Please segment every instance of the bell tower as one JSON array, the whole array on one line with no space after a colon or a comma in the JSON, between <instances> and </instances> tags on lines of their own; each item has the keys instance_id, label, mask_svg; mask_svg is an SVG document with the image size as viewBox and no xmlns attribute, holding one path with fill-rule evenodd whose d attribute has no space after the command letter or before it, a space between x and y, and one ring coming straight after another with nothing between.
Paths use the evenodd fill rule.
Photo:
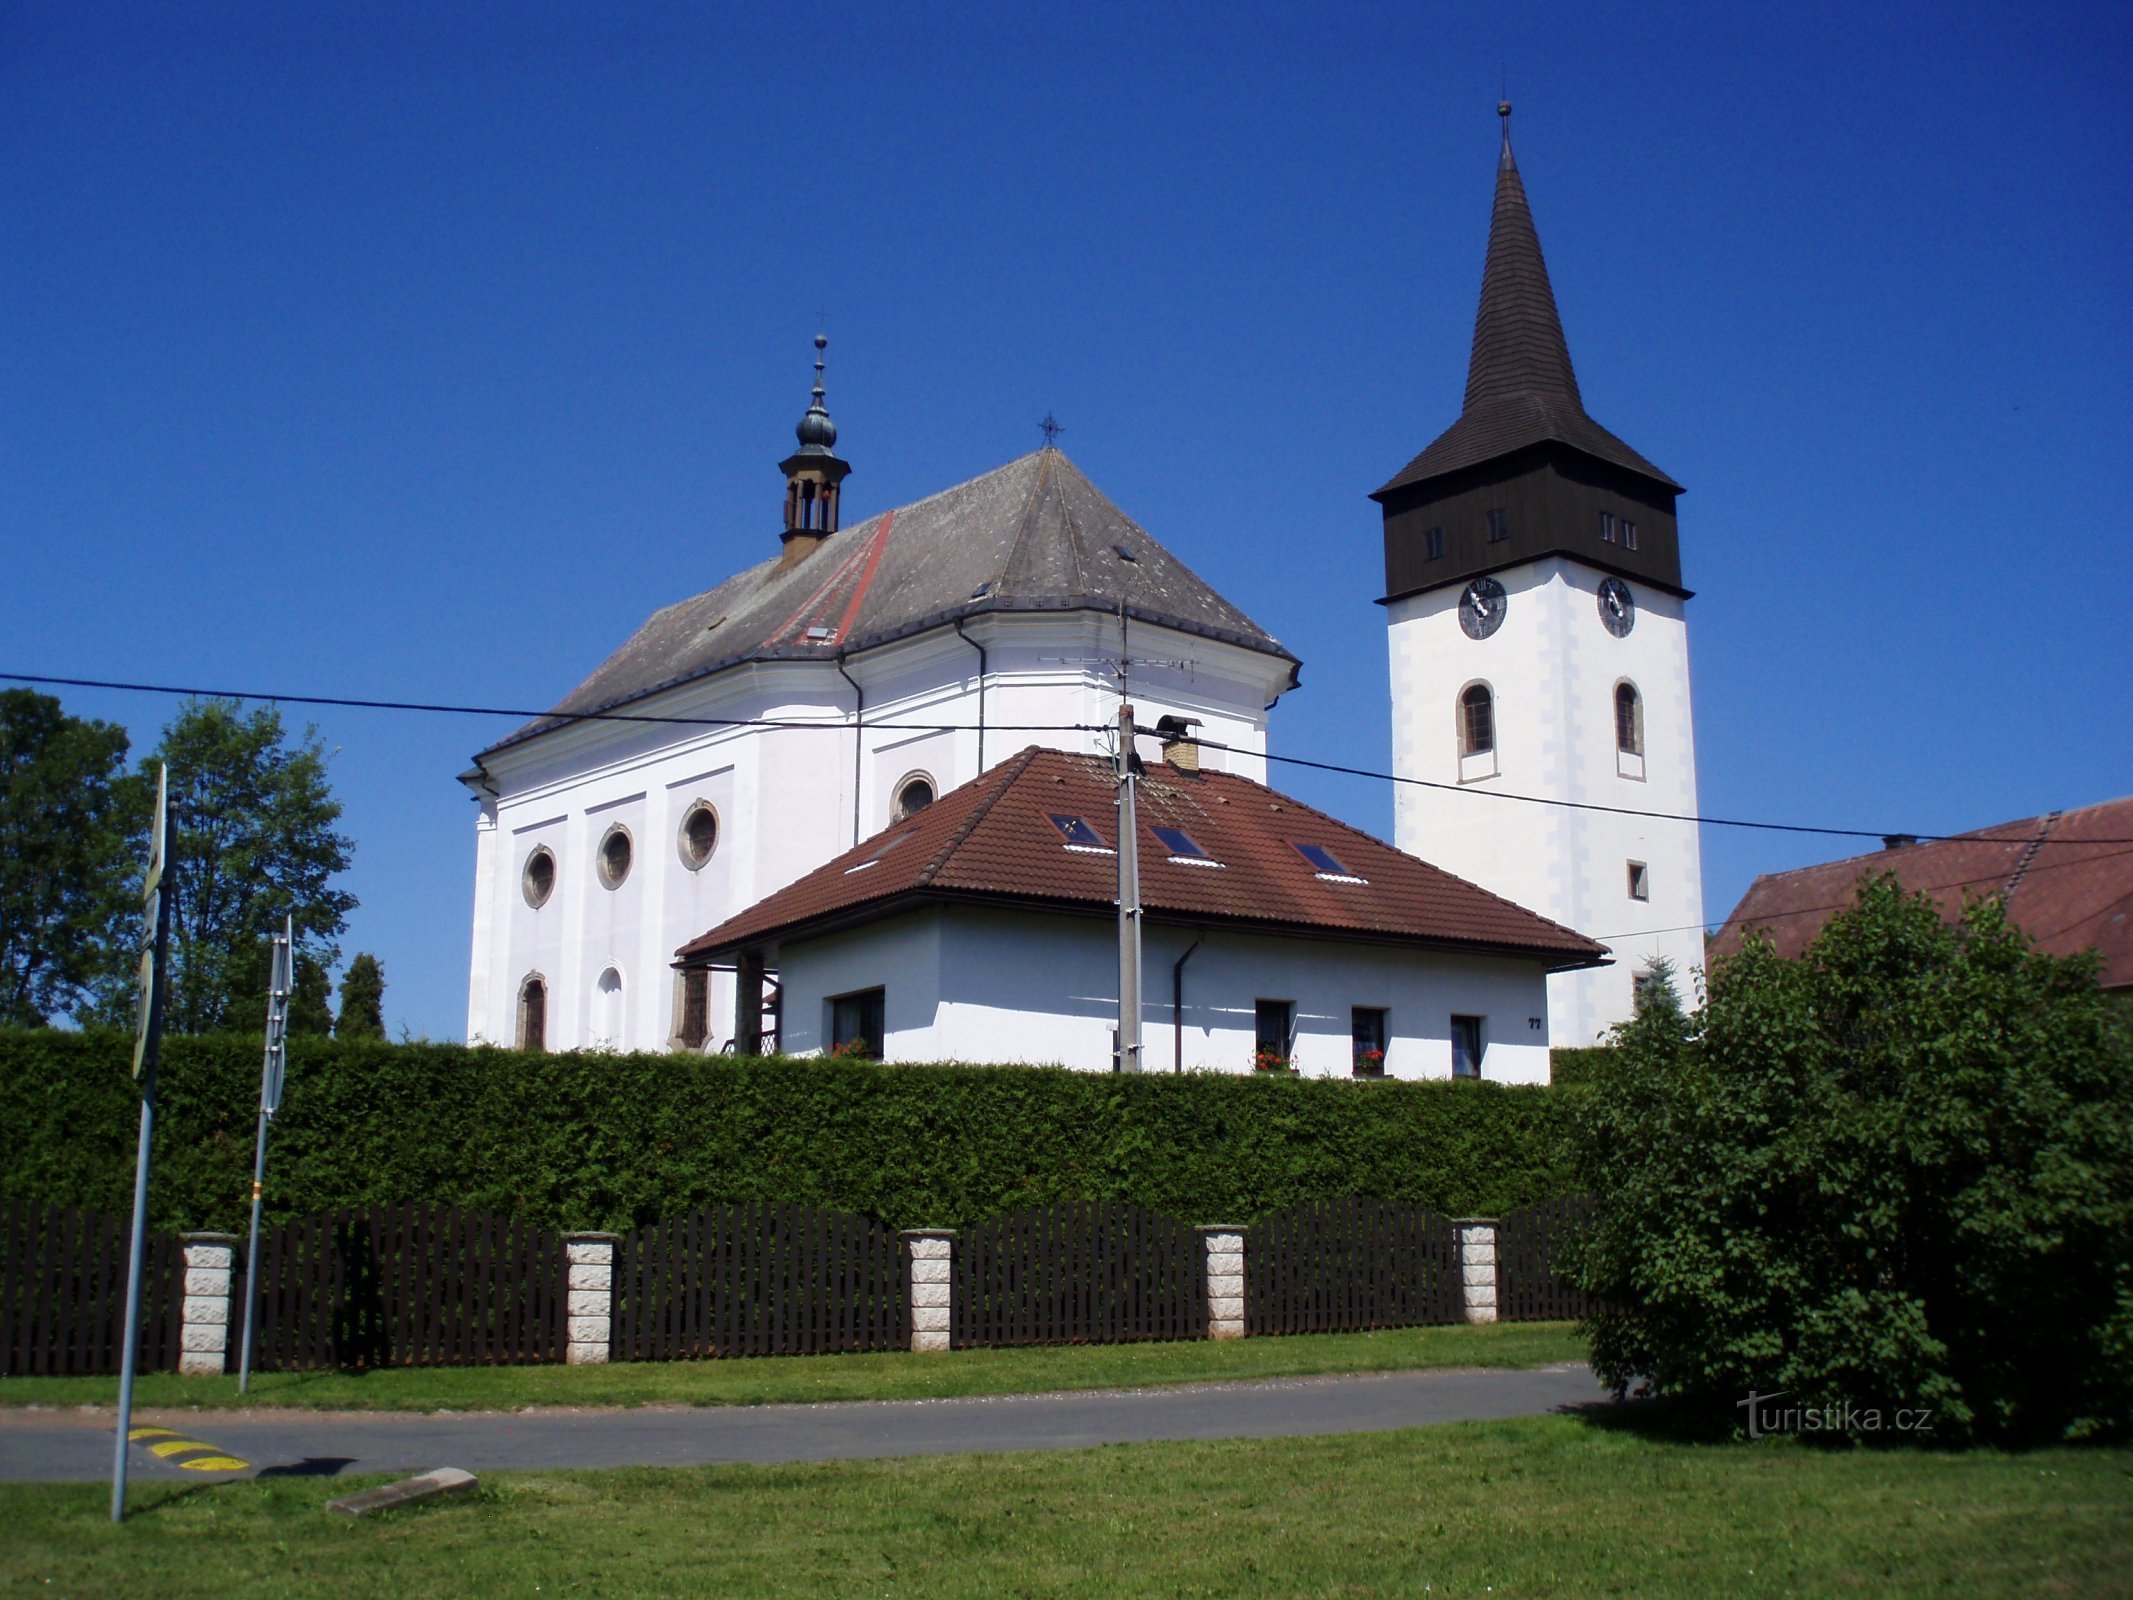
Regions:
<instances>
[{"instance_id":1,"label":"bell tower","mask_svg":"<svg viewBox=\"0 0 2133 1600\"><path fill-rule=\"evenodd\" d=\"M1511 141L1509 102L1505 102L1492 217L1461 415L1377 492L1383 523L1395 772L1409 779L1396 798L1397 845L1611 946L1614 965L1550 978L1550 1044L1584 1045L1633 1012L1636 981L1663 957L1685 1002L1703 961L1699 833L1689 817L1697 808L1685 612L1676 511L1680 485L1586 413ZM1489 1019L1490 1031L1526 1033L1535 1018Z\"/></svg>"},{"instance_id":2,"label":"bell tower","mask_svg":"<svg viewBox=\"0 0 2133 1600\"><path fill-rule=\"evenodd\" d=\"M783 510L784 565L791 565L807 555L838 530L841 485L851 466L833 453L838 431L825 406L824 368L827 336L819 333L815 336L815 379L808 408L795 428L799 448L779 465L788 480Z\"/></svg>"}]
</instances>

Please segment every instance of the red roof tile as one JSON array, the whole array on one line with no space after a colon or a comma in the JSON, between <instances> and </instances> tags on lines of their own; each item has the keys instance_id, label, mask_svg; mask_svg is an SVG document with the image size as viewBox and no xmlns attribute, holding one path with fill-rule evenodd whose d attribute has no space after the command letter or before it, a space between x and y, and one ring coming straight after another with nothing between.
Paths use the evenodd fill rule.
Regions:
<instances>
[{"instance_id":1,"label":"red roof tile","mask_svg":"<svg viewBox=\"0 0 2133 1600\"><path fill-rule=\"evenodd\" d=\"M1153 766L1139 786L1142 902L1152 919L1218 922L1355 939L1507 953L1543 960L1552 968L1597 964L1606 948L1269 788L1234 775ZM684 962L881 915L920 899L1007 901L1075 909L1116 905L1115 786L1109 759L1031 747L682 947ZM1218 866L1182 864L1152 833L1155 828L1181 828ZM1355 883L1324 877L1294 848L1301 843L1327 849ZM1100 847L1071 848L1052 816L1082 818L1102 842Z\"/></svg>"},{"instance_id":2,"label":"red roof tile","mask_svg":"<svg viewBox=\"0 0 2133 1600\"><path fill-rule=\"evenodd\" d=\"M1961 836L1912 844L1872 854L1757 878L1712 942L1713 958L1737 953L1750 929L1766 932L1780 955L1799 955L1836 911L1853 904L1860 880L1892 872L1907 891L1929 893L1951 919L1968 899L2004 893L2009 919L2047 952L2061 955L2095 947L2103 958L2105 988L2133 988L2133 842L2133 796L2085 808L2005 823Z\"/></svg>"}]
</instances>

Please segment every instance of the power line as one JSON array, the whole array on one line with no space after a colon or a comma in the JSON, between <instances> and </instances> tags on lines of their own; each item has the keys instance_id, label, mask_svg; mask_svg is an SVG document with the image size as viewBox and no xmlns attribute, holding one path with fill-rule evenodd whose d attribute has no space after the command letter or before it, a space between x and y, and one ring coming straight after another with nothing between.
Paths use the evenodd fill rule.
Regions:
<instances>
[{"instance_id":1,"label":"power line","mask_svg":"<svg viewBox=\"0 0 2133 1600\"><path fill-rule=\"evenodd\" d=\"M718 728L851 731L850 721L698 717L626 711L575 712L317 695L287 694L6 672L0 672L0 681L138 693L357 709L526 719L560 726L581 722L612 722ZM1881 840L1900 836L1922 842L1960 839L1982 843L2038 843L2046 847L2065 845L2133 845L2133 839L2047 837L2039 841L1982 839L1975 835L1941 835L1894 829L1881 831L1664 812L1493 790L1272 753L1201 739L1199 747L1332 774L1538 805L1660 821L1804 835ZM983 731L1010 733L1110 732L1110 724L986 724ZM977 731L977 723L868 722L861 725L872 731L948 732ZM1137 726L1137 734L1157 738L1169 737L1161 730Z\"/></svg>"},{"instance_id":2,"label":"power line","mask_svg":"<svg viewBox=\"0 0 2133 1600\"><path fill-rule=\"evenodd\" d=\"M1973 834L1942 835L1903 830L1876 830L1808 825L1645 810L1596 803L1516 793L1408 776L1236 747L1209 740L1197 740L1198 746L1324 772L1481 797L1654 820L1743 829L1887 841L1898 837L1918 842L1957 840L1983 843L2044 844L2133 845L2133 839L2104 838L1986 839ZM1142 728L1136 731L1151 737L1168 737L1156 729Z\"/></svg>"},{"instance_id":3,"label":"power line","mask_svg":"<svg viewBox=\"0 0 2133 1600\"><path fill-rule=\"evenodd\" d=\"M174 696L377 710L519 718L563 724L588 721L605 721L714 727L851 731L853 723L797 719L714 718L615 711L570 712L316 695L287 694L0 672L0 680L50 686L66 686ZM976 724L869 722L862 724L869 731L951 732L976 730ZM1041 733L1103 731L1108 725L1076 724L986 725L986 731Z\"/></svg>"}]
</instances>

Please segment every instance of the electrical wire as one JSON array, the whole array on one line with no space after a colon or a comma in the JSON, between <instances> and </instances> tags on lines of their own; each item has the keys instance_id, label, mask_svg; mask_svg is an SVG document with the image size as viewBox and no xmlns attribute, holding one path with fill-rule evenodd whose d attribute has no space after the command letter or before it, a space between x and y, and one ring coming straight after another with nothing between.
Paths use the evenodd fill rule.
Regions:
<instances>
[{"instance_id":1,"label":"electrical wire","mask_svg":"<svg viewBox=\"0 0 2133 1600\"><path fill-rule=\"evenodd\" d=\"M613 722L714 728L851 731L849 721L698 717L612 710L576 712L318 695L285 694L0 671L0 681L136 693L387 711L517 718L560 726L583 722ZM2107 838L1980 839L1976 834L1933 834L1899 829L1873 830L1655 811L1488 789L1291 756L1200 739L1194 741L1199 747L1331 774L1549 807L1703 826L1830 837L1884 840L1898 836L1924 843L1960 839L1983 843L2007 842L2048 847L2072 845L2133 845L2133 839ZM1010 733L1101 733L1113 731L1114 724L987 724L984 731ZM864 724L871 731L947 732L978 731L974 723L878 722ZM1136 726L1138 735L1166 739L1163 730Z\"/></svg>"}]
</instances>

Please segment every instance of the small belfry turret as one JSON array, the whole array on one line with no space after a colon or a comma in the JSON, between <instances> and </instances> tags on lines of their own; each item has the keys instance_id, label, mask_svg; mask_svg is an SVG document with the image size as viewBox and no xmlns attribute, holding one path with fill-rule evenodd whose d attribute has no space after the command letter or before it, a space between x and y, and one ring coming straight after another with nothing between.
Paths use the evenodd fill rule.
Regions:
<instances>
[{"instance_id":1,"label":"small belfry turret","mask_svg":"<svg viewBox=\"0 0 2133 1600\"><path fill-rule=\"evenodd\" d=\"M838 530L841 484L851 468L833 452L838 431L825 406L824 368L827 336L819 333L815 336L815 379L808 408L796 426L798 449L779 465L787 480L782 538L785 548L784 564L789 565L805 557Z\"/></svg>"}]
</instances>

